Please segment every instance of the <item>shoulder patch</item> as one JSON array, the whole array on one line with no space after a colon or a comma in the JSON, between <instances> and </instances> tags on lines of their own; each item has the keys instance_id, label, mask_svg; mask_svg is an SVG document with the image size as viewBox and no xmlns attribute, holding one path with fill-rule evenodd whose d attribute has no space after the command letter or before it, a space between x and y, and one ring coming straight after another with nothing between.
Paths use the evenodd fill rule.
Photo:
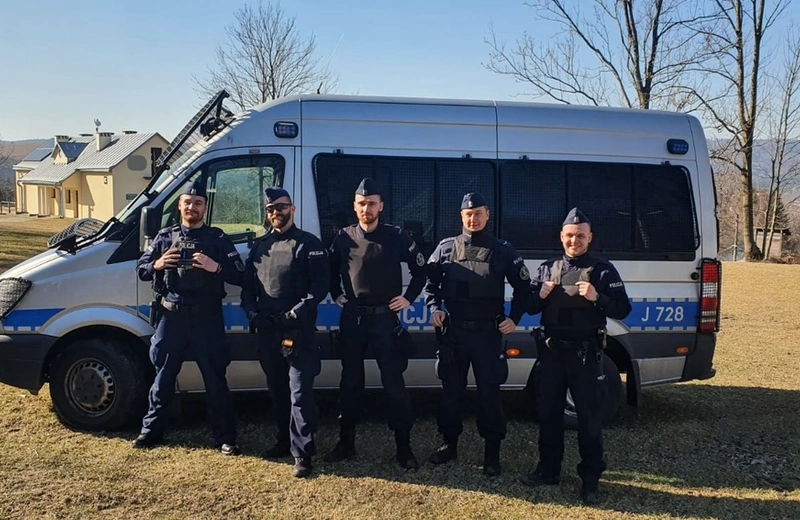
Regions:
<instances>
[{"instance_id":1,"label":"shoulder patch","mask_svg":"<svg viewBox=\"0 0 800 520\"><path fill-rule=\"evenodd\" d=\"M526 281L530 280L530 273L527 267L528 266L523 265L520 270L520 271L519 275L521 280Z\"/></svg>"},{"instance_id":2,"label":"shoulder patch","mask_svg":"<svg viewBox=\"0 0 800 520\"><path fill-rule=\"evenodd\" d=\"M416 256L416 262L419 267L422 267L425 263L425 259L422 253L420 252L418 252Z\"/></svg>"}]
</instances>

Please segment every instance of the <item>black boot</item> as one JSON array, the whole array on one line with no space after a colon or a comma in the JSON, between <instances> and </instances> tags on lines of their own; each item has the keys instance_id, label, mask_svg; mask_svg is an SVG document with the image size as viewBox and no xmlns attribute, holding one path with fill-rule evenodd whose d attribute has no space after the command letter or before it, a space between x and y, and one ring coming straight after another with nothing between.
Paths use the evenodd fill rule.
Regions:
<instances>
[{"instance_id":1,"label":"black boot","mask_svg":"<svg viewBox=\"0 0 800 520\"><path fill-rule=\"evenodd\" d=\"M586 482L584 481L581 489L580 496L584 504L590 506L599 504L603 502L603 497L599 490L597 482Z\"/></svg>"},{"instance_id":2,"label":"black boot","mask_svg":"<svg viewBox=\"0 0 800 520\"><path fill-rule=\"evenodd\" d=\"M430 456L429 461L433 464L439 465L457 459L457 447L458 437L444 436L444 443Z\"/></svg>"},{"instance_id":3,"label":"black boot","mask_svg":"<svg viewBox=\"0 0 800 520\"><path fill-rule=\"evenodd\" d=\"M152 436L148 436L145 434L140 434L137 438L132 441L132 447L135 449L149 449L155 447L163 442L161 438Z\"/></svg>"},{"instance_id":4,"label":"black boot","mask_svg":"<svg viewBox=\"0 0 800 520\"><path fill-rule=\"evenodd\" d=\"M400 466L404 469L413 469L415 470L419 468L419 463L415 457L410 447L410 432L401 432L395 431L395 439L397 448L396 459Z\"/></svg>"},{"instance_id":5,"label":"black boot","mask_svg":"<svg viewBox=\"0 0 800 520\"><path fill-rule=\"evenodd\" d=\"M313 467L311 457L294 457L295 462L293 470L293 475L298 478L306 478L311 475Z\"/></svg>"},{"instance_id":6,"label":"black boot","mask_svg":"<svg viewBox=\"0 0 800 520\"><path fill-rule=\"evenodd\" d=\"M322 458L326 462L338 462L355 457L356 453L354 444L355 440L355 426L343 425L340 428L340 438L335 447Z\"/></svg>"},{"instance_id":7,"label":"black boot","mask_svg":"<svg viewBox=\"0 0 800 520\"><path fill-rule=\"evenodd\" d=\"M500 455L500 440L485 440L485 455L484 460L483 473L488 476L497 476L501 474Z\"/></svg>"},{"instance_id":8,"label":"black boot","mask_svg":"<svg viewBox=\"0 0 800 520\"><path fill-rule=\"evenodd\" d=\"M549 473L545 471L540 463L532 473L526 475L521 478L521 483L529 487L550 486L559 486L560 478L558 473Z\"/></svg>"}]
</instances>

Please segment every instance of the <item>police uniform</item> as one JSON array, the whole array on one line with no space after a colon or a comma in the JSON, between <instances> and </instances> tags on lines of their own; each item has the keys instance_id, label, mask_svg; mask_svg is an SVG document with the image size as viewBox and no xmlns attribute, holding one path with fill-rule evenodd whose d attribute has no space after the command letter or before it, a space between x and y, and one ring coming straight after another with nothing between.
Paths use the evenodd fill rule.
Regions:
<instances>
[{"instance_id":1,"label":"police uniform","mask_svg":"<svg viewBox=\"0 0 800 520\"><path fill-rule=\"evenodd\" d=\"M215 442L227 454L237 454L235 420L226 379L226 369L230 362L230 354L226 343L221 301L225 297L224 283L241 285L244 266L232 242L221 230L204 224L198 228L189 228L181 224L160 230L156 238L137 263L138 276L143 281L152 281L160 307L161 316L156 325L150 348L150 359L155 368L155 378L149 393L149 409L144 418L140 436L134 443L135 447L149 447L161 441L165 431L167 406L174 396L176 380L184 360L191 352L204 379L209 420ZM172 247L181 251L181 262L177 267L156 271L153 263ZM215 274L190 265L193 253L202 253L219 264L219 269ZM188 185L182 194L206 197L204 186L199 181Z\"/></svg>"},{"instance_id":2,"label":"police uniform","mask_svg":"<svg viewBox=\"0 0 800 520\"><path fill-rule=\"evenodd\" d=\"M365 381L364 364L367 348L371 349L380 370L382 384L388 399L388 425L395 433L398 461L401 466L409 468L419 465L410 450L410 432L413 422L412 409L403 376L408 364L408 355L396 340L396 334L403 331L396 312L389 309L389 302L403 291L401 261L408 265L411 275L410 283L403 296L411 303L419 296L425 282L425 260L414 241L398 227L379 223L374 231L366 233L359 223L340 230L331 245L331 296L335 300L343 293L347 299L340 318L340 352L342 364L342 375L340 385L340 439L335 448L324 459L328 461L337 461L354 456L355 425L358 421L363 403ZM375 180L366 177L356 190L357 195L379 195Z\"/></svg>"},{"instance_id":3,"label":"police uniform","mask_svg":"<svg viewBox=\"0 0 800 520\"><path fill-rule=\"evenodd\" d=\"M563 416L567 389L572 393L578 417L578 440L581 459L577 469L583 483L581 494L585 501L600 500L597 491L598 481L606 466L603 456L602 425L602 401L604 390L602 343L606 318L623 319L631 312L631 306L624 285L612 263L588 253L578 257L561 256L542 263L533 277L528 309L529 314L543 313L541 317L546 343L538 348L539 356L535 370L536 393L540 428L539 443L539 463L535 471L522 481L528 485L558 484L564 448ZM578 294L578 281L589 281L599 295L594 303ZM589 223L588 218L575 207L567 216L563 225ZM540 299L539 292L543 283L552 280L556 285L545 299Z\"/></svg>"},{"instance_id":4,"label":"police uniform","mask_svg":"<svg viewBox=\"0 0 800 520\"><path fill-rule=\"evenodd\" d=\"M246 262L241 305L258 331L260 364L266 375L277 425L277 443L265 452L266 458L278 458L291 454L296 460L295 476L309 476L311 469L311 457L316 454L314 435L317 429L317 413L313 392L313 383L321 368L320 352L314 338L318 304L327 296L330 284L328 255L321 241L311 233L301 230L293 224L282 232L273 230L254 242ZM289 194L284 189L268 188L265 199L268 204Z\"/></svg>"},{"instance_id":5,"label":"police uniform","mask_svg":"<svg viewBox=\"0 0 800 520\"><path fill-rule=\"evenodd\" d=\"M425 288L426 303L431 313L446 310L449 316L441 338L436 370L444 388L438 414L438 429L444 439L444 445L430 457L431 463L440 464L456 458L458 438L463 429L460 405L466 388L469 367L472 366L477 386L479 407L477 421L478 432L486 441L484 472L489 475L500 474L499 455L500 443L506 434L506 423L501 406L500 387L507 379L508 369L498 325L505 320L505 279L514 287L509 318L517 324L524 313L530 280L529 274L523 260L508 241L497 239L486 229L473 232L465 231L460 235L442 240L428 261L428 282ZM485 199L479 193L470 193L464 196L461 210L487 206Z\"/></svg>"}]
</instances>

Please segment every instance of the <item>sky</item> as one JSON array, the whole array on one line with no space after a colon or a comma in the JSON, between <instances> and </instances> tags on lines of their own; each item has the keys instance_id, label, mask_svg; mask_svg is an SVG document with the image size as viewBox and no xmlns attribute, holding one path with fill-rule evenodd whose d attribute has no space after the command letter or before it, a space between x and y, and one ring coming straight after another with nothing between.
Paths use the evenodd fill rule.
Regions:
<instances>
[{"instance_id":1,"label":"sky","mask_svg":"<svg viewBox=\"0 0 800 520\"><path fill-rule=\"evenodd\" d=\"M114 1L14 0L3 3L0 21L0 49L2 77L0 81L0 136L5 140L45 138L58 134L75 135L94 131L94 118L101 120L101 131L158 132L170 140L207 100L196 94L193 76L202 77L214 63L214 49L227 40L224 28L234 21L234 12L250 0L136 0ZM338 94L508 100L533 98L524 96L525 86L485 69L490 49L485 42L492 25L499 37L511 44L526 31L545 38L555 35L557 28L544 22L535 23L534 11L520 0L284 0L280 3L286 15L295 17L301 36L315 35L319 57L339 76ZM798 11L799 0L793 0L791 10Z\"/></svg>"}]
</instances>

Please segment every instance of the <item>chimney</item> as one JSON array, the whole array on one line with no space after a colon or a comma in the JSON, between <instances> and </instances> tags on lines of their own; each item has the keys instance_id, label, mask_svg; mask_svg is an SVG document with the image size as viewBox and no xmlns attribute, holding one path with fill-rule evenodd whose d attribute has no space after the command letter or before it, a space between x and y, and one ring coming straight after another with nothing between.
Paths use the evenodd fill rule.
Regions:
<instances>
[{"instance_id":1,"label":"chimney","mask_svg":"<svg viewBox=\"0 0 800 520\"><path fill-rule=\"evenodd\" d=\"M64 142L69 141L70 137L66 135L55 135L54 138L56 143L60 142Z\"/></svg>"},{"instance_id":2,"label":"chimney","mask_svg":"<svg viewBox=\"0 0 800 520\"><path fill-rule=\"evenodd\" d=\"M110 132L98 132L95 134L96 150L99 151L103 150L110 142L113 134Z\"/></svg>"}]
</instances>

